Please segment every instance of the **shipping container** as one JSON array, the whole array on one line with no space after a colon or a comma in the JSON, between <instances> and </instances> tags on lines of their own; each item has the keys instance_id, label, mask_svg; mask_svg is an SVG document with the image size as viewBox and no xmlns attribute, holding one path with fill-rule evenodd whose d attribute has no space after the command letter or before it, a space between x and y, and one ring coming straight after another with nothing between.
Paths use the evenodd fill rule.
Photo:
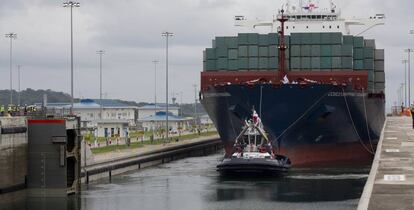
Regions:
<instances>
[{"instance_id":1,"label":"shipping container","mask_svg":"<svg viewBox=\"0 0 414 210\"><path fill-rule=\"evenodd\" d=\"M269 56L268 47L259 47L259 57L268 57Z\"/></svg>"},{"instance_id":2,"label":"shipping container","mask_svg":"<svg viewBox=\"0 0 414 210\"><path fill-rule=\"evenodd\" d=\"M385 56L384 56L385 54L384 49L376 49L375 52L375 57L374 55L375 60L384 60Z\"/></svg>"},{"instance_id":3,"label":"shipping container","mask_svg":"<svg viewBox=\"0 0 414 210\"><path fill-rule=\"evenodd\" d=\"M330 46L332 47L332 52L331 56L341 56L342 54L342 46L340 45L334 45Z\"/></svg>"},{"instance_id":4,"label":"shipping container","mask_svg":"<svg viewBox=\"0 0 414 210\"><path fill-rule=\"evenodd\" d=\"M268 36L268 41L269 45L278 45L279 43L279 35L276 33L269 33Z\"/></svg>"},{"instance_id":5,"label":"shipping container","mask_svg":"<svg viewBox=\"0 0 414 210\"><path fill-rule=\"evenodd\" d=\"M228 60L228 66L229 70L238 70L238 60L236 59L231 59L233 60Z\"/></svg>"},{"instance_id":6,"label":"shipping container","mask_svg":"<svg viewBox=\"0 0 414 210\"><path fill-rule=\"evenodd\" d=\"M342 33L338 32L333 32L335 33L330 33L330 44L339 45L343 44L342 43Z\"/></svg>"},{"instance_id":7,"label":"shipping container","mask_svg":"<svg viewBox=\"0 0 414 210\"><path fill-rule=\"evenodd\" d=\"M375 74L373 70L368 70L368 81L370 82L374 82L374 80Z\"/></svg>"},{"instance_id":8,"label":"shipping container","mask_svg":"<svg viewBox=\"0 0 414 210\"><path fill-rule=\"evenodd\" d=\"M273 45L269 46L269 56L272 57L278 57L279 53L279 50L277 45Z\"/></svg>"},{"instance_id":9,"label":"shipping container","mask_svg":"<svg viewBox=\"0 0 414 210\"><path fill-rule=\"evenodd\" d=\"M259 34L255 33L252 33L248 34L248 44L251 45L258 45L258 40Z\"/></svg>"},{"instance_id":10,"label":"shipping container","mask_svg":"<svg viewBox=\"0 0 414 210\"><path fill-rule=\"evenodd\" d=\"M291 69L300 69L301 67L301 61L300 57L291 57L290 61L291 59L290 65Z\"/></svg>"},{"instance_id":11,"label":"shipping container","mask_svg":"<svg viewBox=\"0 0 414 210\"><path fill-rule=\"evenodd\" d=\"M268 46L269 44L269 36L266 34L259 34L258 41L259 46Z\"/></svg>"},{"instance_id":12,"label":"shipping container","mask_svg":"<svg viewBox=\"0 0 414 210\"><path fill-rule=\"evenodd\" d=\"M311 45L301 45L301 49L300 56L305 57L310 57L311 55Z\"/></svg>"},{"instance_id":13,"label":"shipping container","mask_svg":"<svg viewBox=\"0 0 414 210\"><path fill-rule=\"evenodd\" d=\"M247 45L249 44L248 39L248 35L249 37L248 33L239 33L238 36L238 45Z\"/></svg>"},{"instance_id":14,"label":"shipping container","mask_svg":"<svg viewBox=\"0 0 414 210\"><path fill-rule=\"evenodd\" d=\"M248 60L248 58L239 58L238 61L238 69L241 70L245 70L249 69Z\"/></svg>"},{"instance_id":15,"label":"shipping container","mask_svg":"<svg viewBox=\"0 0 414 210\"><path fill-rule=\"evenodd\" d=\"M349 45L353 46L354 44L354 37L351 35L344 35L343 38L343 44L345 45Z\"/></svg>"},{"instance_id":16,"label":"shipping container","mask_svg":"<svg viewBox=\"0 0 414 210\"><path fill-rule=\"evenodd\" d=\"M365 47L364 50L364 58L367 59L373 59L374 57L374 49L371 47Z\"/></svg>"},{"instance_id":17,"label":"shipping container","mask_svg":"<svg viewBox=\"0 0 414 210\"><path fill-rule=\"evenodd\" d=\"M249 60L249 68L250 70L254 70L258 69L258 58L256 57L250 57Z\"/></svg>"},{"instance_id":18,"label":"shipping container","mask_svg":"<svg viewBox=\"0 0 414 210\"><path fill-rule=\"evenodd\" d=\"M228 59L226 58L218 58L217 61L216 66L218 70L224 70L228 69Z\"/></svg>"},{"instance_id":19,"label":"shipping container","mask_svg":"<svg viewBox=\"0 0 414 210\"><path fill-rule=\"evenodd\" d=\"M359 60L364 59L364 49L362 48L354 48L354 53L353 57L355 60Z\"/></svg>"},{"instance_id":20,"label":"shipping container","mask_svg":"<svg viewBox=\"0 0 414 210\"><path fill-rule=\"evenodd\" d=\"M342 60L342 68L345 69L353 69L353 58L351 57L343 57L341 58Z\"/></svg>"},{"instance_id":21,"label":"shipping container","mask_svg":"<svg viewBox=\"0 0 414 210\"><path fill-rule=\"evenodd\" d=\"M216 66L216 60L207 60L206 63L206 71L216 70L217 69Z\"/></svg>"},{"instance_id":22,"label":"shipping container","mask_svg":"<svg viewBox=\"0 0 414 210\"><path fill-rule=\"evenodd\" d=\"M332 69L342 69L342 62L341 57L332 57Z\"/></svg>"},{"instance_id":23,"label":"shipping container","mask_svg":"<svg viewBox=\"0 0 414 210\"><path fill-rule=\"evenodd\" d=\"M374 68L374 60L372 59L364 59L364 69L369 70L373 70Z\"/></svg>"},{"instance_id":24,"label":"shipping container","mask_svg":"<svg viewBox=\"0 0 414 210\"><path fill-rule=\"evenodd\" d=\"M376 71L375 74L375 82L385 82L385 73L382 71Z\"/></svg>"},{"instance_id":25,"label":"shipping container","mask_svg":"<svg viewBox=\"0 0 414 210\"><path fill-rule=\"evenodd\" d=\"M373 39L366 39L368 40L364 40L364 46L366 47L370 47L375 49L376 47L375 40Z\"/></svg>"},{"instance_id":26,"label":"shipping container","mask_svg":"<svg viewBox=\"0 0 414 210\"><path fill-rule=\"evenodd\" d=\"M292 45L290 46L291 56L294 57L299 57L301 54L301 45Z\"/></svg>"},{"instance_id":27,"label":"shipping container","mask_svg":"<svg viewBox=\"0 0 414 210\"><path fill-rule=\"evenodd\" d=\"M269 57L268 63L269 69L277 69L279 68L279 64L278 59L277 57Z\"/></svg>"},{"instance_id":28,"label":"shipping container","mask_svg":"<svg viewBox=\"0 0 414 210\"><path fill-rule=\"evenodd\" d=\"M251 45L247 48L249 48L249 57L258 57L258 46L256 45Z\"/></svg>"},{"instance_id":29,"label":"shipping container","mask_svg":"<svg viewBox=\"0 0 414 210\"><path fill-rule=\"evenodd\" d=\"M311 56L314 57L320 57L321 55L321 46L319 45L311 45Z\"/></svg>"},{"instance_id":30,"label":"shipping container","mask_svg":"<svg viewBox=\"0 0 414 210\"><path fill-rule=\"evenodd\" d=\"M330 57L321 57L321 66L320 64L321 69L332 69L332 58Z\"/></svg>"},{"instance_id":31,"label":"shipping container","mask_svg":"<svg viewBox=\"0 0 414 210\"><path fill-rule=\"evenodd\" d=\"M321 39L321 44L325 44L329 45L333 43L331 43L331 38L330 33L320 33Z\"/></svg>"},{"instance_id":32,"label":"shipping container","mask_svg":"<svg viewBox=\"0 0 414 210\"><path fill-rule=\"evenodd\" d=\"M215 38L216 42L216 47L222 47L226 48L226 37L217 37Z\"/></svg>"},{"instance_id":33,"label":"shipping container","mask_svg":"<svg viewBox=\"0 0 414 210\"><path fill-rule=\"evenodd\" d=\"M237 59L238 57L238 50L236 49L229 49L228 52L228 59Z\"/></svg>"},{"instance_id":34,"label":"shipping container","mask_svg":"<svg viewBox=\"0 0 414 210\"><path fill-rule=\"evenodd\" d=\"M228 54L228 49L226 47L222 47L218 46L219 47L215 48L216 50L216 54L217 58L227 58Z\"/></svg>"},{"instance_id":35,"label":"shipping container","mask_svg":"<svg viewBox=\"0 0 414 210\"><path fill-rule=\"evenodd\" d=\"M351 45L342 45L342 56L347 56L352 57L353 55L353 46Z\"/></svg>"},{"instance_id":36,"label":"shipping container","mask_svg":"<svg viewBox=\"0 0 414 210\"><path fill-rule=\"evenodd\" d=\"M331 45L321 45L321 56L325 57L329 57L332 56L332 49Z\"/></svg>"},{"instance_id":37,"label":"shipping container","mask_svg":"<svg viewBox=\"0 0 414 210\"><path fill-rule=\"evenodd\" d=\"M364 60L361 60L357 59L359 60L354 59L353 64L354 65L353 69L356 70L363 70L364 68Z\"/></svg>"},{"instance_id":38,"label":"shipping container","mask_svg":"<svg viewBox=\"0 0 414 210\"><path fill-rule=\"evenodd\" d=\"M236 37L226 37L225 42L226 40L226 46L231 49L237 49L238 47L238 38Z\"/></svg>"},{"instance_id":39,"label":"shipping container","mask_svg":"<svg viewBox=\"0 0 414 210\"><path fill-rule=\"evenodd\" d=\"M319 33L310 33L311 35L311 42L310 44L316 45L320 45L321 43L321 34Z\"/></svg>"},{"instance_id":40,"label":"shipping container","mask_svg":"<svg viewBox=\"0 0 414 210\"><path fill-rule=\"evenodd\" d=\"M238 56L239 58L244 57L248 57L248 46L239 46L238 51Z\"/></svg>"},{"instance_id":41,"label":"shipping container","mask_svg":"<svg viewBox=\"0 0 414 210\"><path fill-rule=\"evenodd\" d=\"M385 89L385 82L380 83L382 82L375 82L374 85L375 91L384 91Z\"/></svg>"},{"instance_id":42,"label":"shipping container","mask_svg":"<svg viewBox=\"0 0 414 210\"><path fill-rule=\"evenodd\" d=\"M264 58L263 57L259 58L259 69L267 69L269 68L268 63L268 58Z\"/></svg>"},{"instance_id":43,"label":"shipping container","mask_svg":"<svg viewBox=\"0 0 414 210\"><path fill-rule=\"evenodd\" d=\"M311 67L311 58L309 57L301 57L301 69L310 69Z\"/></svg>"},{"instance_id":44,"label":"shipping container","mask_svg":"<svg viewBox=\"0 0 414 210\"><path fill-rule=\"evenodd\" d=\"M296 45L300 45L301 43L301 38L302 34L300 33L292 33L291 36L291 43L289 44Z\"/></svg>"},{"instance_id":45,"label":"shipping container","mask_svg":"<svg viewBox=\"0 0 414 210\"><path fill-rule=\"evenodd\" d=\"M301 33L301 44L304 45L308 45L312 44L312 37L311 33Z\"/></svg>"},{"instance_id":46,"label":"shipping container","mask_svg":"<svg viewBox=\"0 0 414 210\"><path fill-rule=\"evenodd\" d=\"M319 70L321 67L321 58L319 57L311 57L311 69L315 70Z\"/></svg>"},{"instance_id":47,"label":"shipping container","mask_svg":"<svg viewBox=\"0 0 414 210\"><path fill-rule=\"evenodd\" d=\"M382 73L385 69L385 65L383 60L375 60L374 63L374 67L375 71L382 71Z\"/></svg>"},{"instance_id":48,"label":"shipping container","mask_svg":"<svg viewBox=\"0 0 414 210\"><path fill-rule=\"evenodd\" d=\"M363 37L358 36L354 36L354 48L363 48L364 46L364 41Z\"/></svg>"},{"instance_id":49,"label":"shipping container","mask_svg":"<svg viewBox=\"0 0 414 210\"><path fill-rule=\"evenodd\" d=\"M207 48L206 51L206 58L207 60L216 59L216 55L215 50L214 48Z\"/></svg>"}]
</instances>

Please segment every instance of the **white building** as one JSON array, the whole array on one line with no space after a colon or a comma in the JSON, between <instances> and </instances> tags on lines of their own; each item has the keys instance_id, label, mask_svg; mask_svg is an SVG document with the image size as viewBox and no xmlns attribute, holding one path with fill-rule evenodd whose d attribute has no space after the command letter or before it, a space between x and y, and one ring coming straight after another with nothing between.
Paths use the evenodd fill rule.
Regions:
<instances>
[{"instance_id":1,"label":"white building","mask_svg":"<svg viewBox=\"0 0 414 210\"><path fill-rule=\"evenodd\" d=\"M157 112L164 111L165 114L166 108L165 104L158 104L157 102L157 105L152 104L143 106L137 108L138 112L138 119L143 119L153 115ZM168 112L172 113L174 115L179 116L180 110L180 108L174 105L169 105L168 110L169 108Z\"/></svg>"},{"instance_id":2,"label":"white building","mask_svg":"<svg viewBox=\"0 0 414 210\"><path fill-rule=\"evenodd\" d=\"M96 122L96 126L95 135L99 137L128 137L129 131L129 121L127 120L118 120L114 119L116 120L98 120L94 122Z\"/></svg>"},{"instance_id":3,"label":"white building","mask_svg":"<svg viewBox=\"0 0 414 210\"><path fill-rule=\"evenodd\" d=\"M97 128L97 121L127 121L129 126L135 126L136 122L135 112L137 107L124 104L115 100L106 99L100 100L84 99L78 103L74 103L73 108L73 113L81 118L81 126L84 128ZM68 114L70 109L70 104L55 103L49 103L45 108L52 110L57 114ZM101 105L102 107L102 117L101 114Z\"/></svg>"},{"instance_id":4,"label":"white building","mask_svg":"<svg viewBox=\"0 0 414 210\"><path fill-rule=\"evenodd\" d=\"M145 131L149 131L155 129L155 130L166 127L166 113L165 111L161 111L156 113L156 115L151 115L144 118L142 118L138 119L138 122L142 123L142 126ZM172 132L177 132L180 127L183 131L184 130L191 126L191 122L194 120L191 118L186 118L175 115L174 114L170 112L168 116L169 124L169 130Z\"/></svg>"}]
</instances>

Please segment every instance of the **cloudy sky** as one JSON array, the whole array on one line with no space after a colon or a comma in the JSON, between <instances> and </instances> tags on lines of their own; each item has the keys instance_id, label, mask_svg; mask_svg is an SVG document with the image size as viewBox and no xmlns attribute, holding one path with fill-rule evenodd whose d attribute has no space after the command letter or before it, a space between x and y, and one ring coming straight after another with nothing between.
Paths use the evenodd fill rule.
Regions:
<instances>
[{"instance_id":1,"label":"cloudy sky","mask_svg":"<svg viewBox=\"0 0 414 210\"><path fill-rule=\"evenodd\" d=\"M117 0L80 0L81 7L74 10L75 97L94 98L99 97L98 60L97 50L104 49L104 90L106 97L140 101L153 101L154 67L152 63L154 59L159 60L157 80L159 84L158 92L159 100L165 99L165 41L161 36L161 31L174 31L175 35L170 41L170 84L171 92L182 93L184 103L194 99L193 83L199 85L199 76L202 69L202 50L210 45L214 36L232 36L240 32L256 31L233 26L233 16L243 14L250 18L270 19L285 1L279 0ZM47 89L70 92L70 59L69 8L62 8L62 1L50 0L0 0L0 34L14 32L18 34L18 39L14 40L14 65L22 64L22 88ZM409 35L408 31L412 28L410 24L414 17L413 12L414 4L413 0L338 0L335 1L345 17L366 17L378 13L385 13L387 17L386 26L377 27L363 35L368 38L376 38L378 48L386 48L386 59L387 97L388 106L397 99L397 89L403 80L404 68L401 60L407 57L402 49L414 46L414 35ZM3 37L0 41L0 89L9 89L9 40ZM17 84L17 74L14 68L14 84ZM326 5L326 1L320 0L320 6ZM269 32L266 28L255 32Z\"/></svg>"}]
</instances>

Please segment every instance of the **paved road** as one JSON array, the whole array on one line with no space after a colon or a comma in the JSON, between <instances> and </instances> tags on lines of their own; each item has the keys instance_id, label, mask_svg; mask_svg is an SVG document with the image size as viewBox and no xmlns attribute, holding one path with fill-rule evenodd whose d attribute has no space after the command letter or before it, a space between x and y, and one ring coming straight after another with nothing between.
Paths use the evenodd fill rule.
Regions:
<instances>
[{"instance_id":1,"label":"paved road","mask_svg":"<svg viewBox=\"0 0 414 210\"><path fill-rule=\"evenodd\" d=\"M405 117L389 117L386 122L380 142L377 149L377 153L362 197L360 201L358 209L364 210L367 209L373 210L406 209L414 209L414 131L411 118Z\"/></svg>"}]
</instances>

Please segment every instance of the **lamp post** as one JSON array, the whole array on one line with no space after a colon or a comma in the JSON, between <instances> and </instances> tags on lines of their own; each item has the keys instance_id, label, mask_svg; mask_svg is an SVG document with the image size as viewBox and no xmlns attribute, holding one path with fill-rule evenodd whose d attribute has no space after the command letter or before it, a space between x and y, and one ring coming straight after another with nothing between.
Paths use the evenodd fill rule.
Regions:
<instances>
[{"instance_id":1,"label":"lamp post","mask_svg":"<svg viewBox=\"0 0 414 210\"><path fill-rule=\"evenodd\" d=\"M410 68L411 52L414 52L414 50L410 48L406 49L405 48L405 52L409 53L408 54L408 106L411 102L411 83Z\"/></svg>"},{"instance_id":2,"label":"lamp post","mask_svg":"<svg viewBox=\"0 0 414 210\"><path fill-rule=\"evenodd\" d=\"M169 37L172 37L174 34L170 32L164 32L163 31L162 36L166 38L166 137L168 141L169 139L169 132L168 115L169 102L168 99L168 64L169 66L168 59L168 45Z\"/></svg>"},{"instance_id":3,"label":"lamp post","mask_svg":"<svg viewBox=\"0 0 414 210\"><path fill-rule=\"evenodd\" d=\"M12 55L13 49L13 39L15 39L17 38L17 34L15 33L7 33L9 34L5 34L5 37L10 39L10 58L9 62L10 68L10 104L13 104L13 94L12 89L13 85L12 78L12 63L13 59Z\"/></svg>"},{"instance_id":4,"label":"lamp post","mask_svg":"<svg viewBox=\"0 0 414 210\"><path fill-rule=\"evenodd\" d=\"M21 104L21 70L20 72L21 68L22 65L17 65L18 69L18 106L22 105Z\"/></svg>"},{"instance_id":5,"label":"lamp post","mask_svg":"<svg viewBox=\"0 0 414 210\"><path fill-rule=\"evenodd\" d=\"M151 62L154 64L154 116L156 115L157 111L157 65L159 62L158 60L155 60Z\"/></svg>"},{"instance_id":6,"label":"lamp post","mask_svg":"<svg viewBox=\"0 0 414 210\"><path fill-rule=\"evenodd\" d=\"M409 103L407 103L407 65L408 61L407 59L403 59L402 62L403 63L405 68L404 69L404 100L405 106L409 106Z\"/></svg>"},{"instance_id":7,"label":"lamp post","mask_svg":"<svg viewBox=\"0 0 414 210\"><path fill-rule=\"evenodd\" d=\"M73 108L74 101L74 97L73 93L74 91L73 72L73 8L76 7L80 7L80 3L72 1L68 1L63 3L63 7L69 7L70 9L70 24L71 42L71 103L70 114L73 115Z\"/></svg>"},{"instance_id":8,"label":"lamp post","mask_svg":"<svg viewBox=\"0 0 414 210\"><path fill-rule=\"evenodd\" d=\"M102 97L102 57L104 53L105 55L105 51L104 50L100 50L96 52L99 56L99 60L100 64L99 68L100 70L100 119L104 118L102 116L104 115L102 115L103 110Z\"/></svg>"},{"instance_id":9,"label":"lamp post","mask_svg":"<svg viewBox=\"0 0 414 210\"><path fill-rule=\"evenodd\" d=\"M193 85L194 89L194 93L196 95L194 95L195 97L194 100L195 98L194 103L194 124L197 128L197 85L195 84Z\"/></svg>"}]
</instances>

